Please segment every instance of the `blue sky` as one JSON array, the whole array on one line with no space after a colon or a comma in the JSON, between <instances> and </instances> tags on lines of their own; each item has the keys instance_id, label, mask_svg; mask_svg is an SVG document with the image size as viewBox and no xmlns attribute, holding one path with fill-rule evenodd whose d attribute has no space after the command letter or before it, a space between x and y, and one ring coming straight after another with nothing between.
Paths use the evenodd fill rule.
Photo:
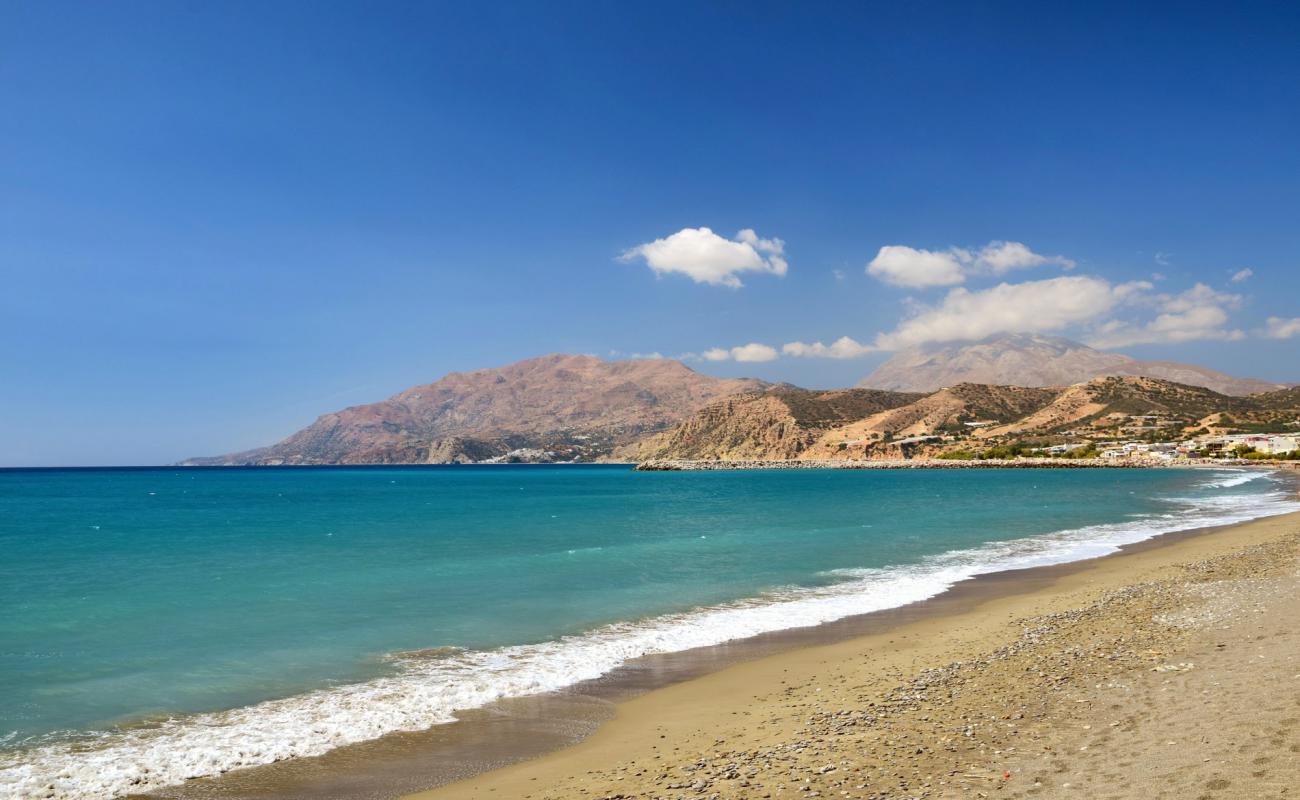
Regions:
<instances>
[{"instance_id":1,"label":"blue sky","mask_svg":"<svg viewBox=\"0 0 1300 800\"><path fill-rule=\"evenodd\" d=\"M903 345L1003 330L1035 330L1077 337L1141 357L1192 361L1246 376L1300 380L1300 12L1288 4L1229 5L921 3L860 4L0 3L0 465L155 463L267 444L337 407L379 399L444 374L556 351L687 356L702 372L849 386Z\"/></svg>"}]
</instances>

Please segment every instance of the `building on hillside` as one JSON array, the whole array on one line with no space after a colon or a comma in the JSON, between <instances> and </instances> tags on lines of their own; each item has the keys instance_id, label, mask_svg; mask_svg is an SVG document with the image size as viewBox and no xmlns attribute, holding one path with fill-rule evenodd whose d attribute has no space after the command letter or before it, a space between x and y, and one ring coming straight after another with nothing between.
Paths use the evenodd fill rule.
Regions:
<instances>
[{"instance_id":1,"label":"building on hillside","mask_svg":"<svg viewBox=\"0 0 1300 800\"><path fill-rule=\"evenodd\" d=\"M942 437L938 435L919 435L912 437L894 440L891 444L902 446L922 443L926 442L941 441Z\"/></svg>"}]
</instances>

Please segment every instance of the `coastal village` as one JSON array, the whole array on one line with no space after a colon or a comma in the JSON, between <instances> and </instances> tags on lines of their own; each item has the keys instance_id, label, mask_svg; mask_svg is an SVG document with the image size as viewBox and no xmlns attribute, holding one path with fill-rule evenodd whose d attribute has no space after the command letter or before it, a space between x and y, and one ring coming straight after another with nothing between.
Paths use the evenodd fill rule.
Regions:
<instances>
[{"instance_id":1,"label":"coastal village","mask_svg":"<svg viewBox=\"0 0 1300 800\"><path fill-rule=\"evenodd\" d=\"M1206 460L1300 460L1300 419L1277 425L1282 431L1257 433L1221 433L1197 432L1180 439L1192 427L1179 420L1158 415L1134 415L1114 414L1108 418L1116 423L1117 433L1136 437L1127 439L1107 437L1104 431L1067 431L1062 434L1073 441L1050 444L1037 444L1020 441L991 444L984 452L996 451L992 457L997 457L1002 450L1011 449L1014 456L1067 458L1144 459L1159 462ZM892 442L900 447L911 448L920 445L944 447L943 451L931 456L940 459L977 458L981 456L960 447L969 440L969 436L946 434L912 437ZM997 421L976 421L963 424L974 430L998 425Z\"/></svg>"}]
</instances>

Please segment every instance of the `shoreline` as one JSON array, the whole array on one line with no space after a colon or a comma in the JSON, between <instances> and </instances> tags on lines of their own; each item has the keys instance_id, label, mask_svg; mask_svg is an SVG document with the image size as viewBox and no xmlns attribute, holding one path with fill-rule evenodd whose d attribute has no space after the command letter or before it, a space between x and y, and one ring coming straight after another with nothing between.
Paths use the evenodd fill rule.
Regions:
<instances>
[{"instance_id":1,"label":"shoreline","mask_svg":"<svg viewBox=\"0 0 1300 800\"><path fill-rule=\"evenodd\" d=\"M713 773L707 780L673 781L665 776L675 771L683 780L716 760L736 764L739 743L758 745L770 765L772 748L799 754L818 747L795 727L804 708L818 706L822 715L861 714L862 707L886 706L898 688L957 665L984 663L1001 648L1016 649L1022 620L1054 616L1068 618L1139 593L1142 587L1196 569L1221 570L1214 562L1241 561L1248 576L1262 573L1289 542L1291 556L1300 551L1300 511L1246 522L1167 534L1123 548L1121 552L1089 560L981 576L931 600L865 618L893 617L877 630L826 643L808 645L727 666L723 669L626 699L616 705L613 719L574 745L469 778L407 796L407 800L465 800L492 797L805 797L819 794L801 790L818 782L809 774L777 791L769 783L753 789L755 779L732 767ZM839 708L820 697L823 688L842 687L850 680L874 689L873 700ZM1119 660L1115 675L1134 670L1180 673L1189 662L1150 665L1151 655L1114 652L1107 656ZM995 761L1008 764L1025 756L1002 750ZM1047 719L1048 730L1069 725L1059 715ZM1174 649L1152 652L1158 660L1175 658ZM893 797L897 795L850 792L850 796ZM1040 672L1050 685L1060 677ZM728 787L736 793L707 794ZM992 774L979 776L979 782L997 778ZM1060 663L1059 652L1046 655ZM1041 775L1033 791L1045 785Z\"/></svg>"},{"instance_id":2,"label":"shoreline","mask_svg":"<svg viewBox=\"0 0 1300 800\"><path fill-rule=\"evenodd\" d=\"M602 677L555 692L498 701L487 706L458 714L458 721L416 733L401 733L331 751L323 755L232 772L215 778L198 780L152 793L153 797L325 797L394 796L441 783L436 793L506 771L542 763L603 737L610 724L620 725L626 704L767 659L794 658L796 654L886 633L900 627L931 623L961 614L969 607L1037 590L1101 562L1167 546L1216 531L1254 525L1257 521L1170 532L1122 548L1118 554L1054 565L987 573L958 583L928 600L803 628L787 629L718 645L639 658Z\"/></svg>"},{"instance_id":3,"label":"shoreline","mask_svg":"<svg viewBox=\"0 0 1300 800\"><path fill-rule=\"evenodd\" d=\"M859 470L1018 469L1140 469L1165 468L1235 468L1252 467L1270 470L1291 468L1239 459L1212 462L1184 459L1164 460L1132 457L1111 459L1026 458L1008 459L972 459L968 460L946 459L845 460L756 459L708 460L652 459L635 465L634 471L695 471L836 469Z\"/></svg>"}]
</instances>

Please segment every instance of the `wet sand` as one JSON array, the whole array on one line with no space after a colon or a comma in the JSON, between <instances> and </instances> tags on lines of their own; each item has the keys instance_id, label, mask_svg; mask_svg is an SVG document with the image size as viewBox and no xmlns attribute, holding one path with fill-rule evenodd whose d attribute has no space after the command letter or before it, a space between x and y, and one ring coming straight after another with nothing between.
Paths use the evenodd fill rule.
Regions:
<instances>
[{"instance_id":1,"label":"wet sand","mask_svg":"<svg viewBox=\"0 0 1300 800\"><path fill-rule=\"evenodd\" d=\"M974 580L931 602L857 620L880 626L842 641L785 649L623 700L613 706L612 718L578 744L415 795L420 800L507 798L1096 797L1287 797L1300 778L1300 551L1300 513L1189 535L1171 535L1095 561Z\"/></svg>"}]
</instances>

